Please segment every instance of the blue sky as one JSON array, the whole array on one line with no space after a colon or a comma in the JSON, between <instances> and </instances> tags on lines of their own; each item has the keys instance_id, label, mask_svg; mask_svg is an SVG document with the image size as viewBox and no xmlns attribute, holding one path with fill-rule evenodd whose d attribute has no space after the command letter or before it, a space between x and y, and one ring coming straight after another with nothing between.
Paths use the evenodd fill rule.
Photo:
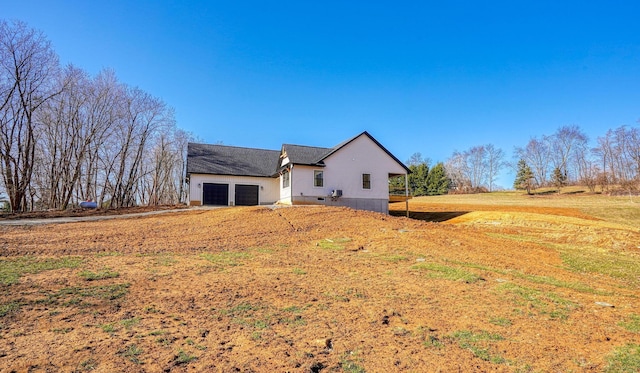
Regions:
<instances>
[{"instance_id":1,"label":"blue sky","mask_svg":"<svg viewBox=\"0 0 640 373\"><path fill-rule=\"evenodd\" d=\"M455 151L490 143L503 149L510 159L514 146L524 146L531 137L551 134L563 125L579 125L593 141L608 130L623 125L637 125L640 113L640 2L634 1L341 1L14 1L0 0L0 18L22 20L45 33L64 64L71 63L93 74L106 67L114 70L121 81L145 90L175 108L178 126L192 132L204 142L222 142L227 145L278 149L282 143L329 147L366 130L403 161L417 151L436 162L445 160ZM514 177L506 172L499 183L510 188Z\"/></svg>"}]
</instances>

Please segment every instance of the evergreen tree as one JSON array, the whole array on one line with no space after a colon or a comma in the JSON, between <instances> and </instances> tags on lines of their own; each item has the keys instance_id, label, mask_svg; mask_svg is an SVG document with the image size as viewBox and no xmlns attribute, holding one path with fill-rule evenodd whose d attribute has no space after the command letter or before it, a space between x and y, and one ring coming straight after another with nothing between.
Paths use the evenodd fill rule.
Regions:
<instances>
[{"instance_id":1,"label":"evergreen tree","mask_svg":"<svg viewBox=\"0 0 640 373\"><path fill-rule=\"evenodd\" d=\"M562 186L566 185L567 179L567 175L566 170L564 173L559 167L555 167L553 173L553 181L558 190L558 193L560 193Z\"/></svg>"},{"instance_id":2,"label":"evergreen tree","mask_svg":"<svg viewBox=\"0 0 640 373\"><path fill-rule=\"evenodd\" d=\"M409 182L409 187L412 192L414 196L420 196L427 195L427 179L429 172L429 167L425 162L415 165L410 165L409 168L411 172L408 176Z\"/></svg>"},{"instance_id":3,"label":"evergreen tree","mask_svg":"<svg viewBox=\"0 0 640 373\"><path fill-rule=\"evenodd\" d=\"M427 191L426 189L427 195L440 195L447 194L451 183L449 178L447 177L445 168L443 162L440 162L433 167L430 171L427 177L426 183Z\"/></svg>"},{"instance_id":4,"label":"evergreen tree","mask_svg":"<svg viewBox=\"0 0 640 373\"><path fill-rule=\"evenodd\" d=\"M520 161L518 162L516 179L514 181L514 188L520 190L526 190L528 194L531 194L531 189L533 185L533 173L530 167L529 167L524 159L520 159Z\"/></svg>"}]
</instances>

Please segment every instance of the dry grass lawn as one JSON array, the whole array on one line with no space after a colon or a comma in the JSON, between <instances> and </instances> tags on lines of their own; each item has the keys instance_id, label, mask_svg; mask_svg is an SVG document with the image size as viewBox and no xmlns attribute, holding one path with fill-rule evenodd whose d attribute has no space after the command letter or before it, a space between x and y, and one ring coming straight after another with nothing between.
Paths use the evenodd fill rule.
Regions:
<instances>
[{"instance_id":1,"label":"dry grass lawn","mask_svg":"<svg viewBox=\"0 0 640 373\"><path fill-rule=\"evenodd\" d=\"M271 209L258 207L193 210L162 215L93 222L14 227L0 226L0 372L33 372L184 372L188 371L251 372L357 372L404 371L427 372L637 372L640 366L640 201L630 198L580 194L526 196L519 193L494 193L485 195L426 197L410 200L412 216L438 223L339 208L305 207ZM392 204L393 214L402 214L404 203Z\"/></svg>"}]
</instances>

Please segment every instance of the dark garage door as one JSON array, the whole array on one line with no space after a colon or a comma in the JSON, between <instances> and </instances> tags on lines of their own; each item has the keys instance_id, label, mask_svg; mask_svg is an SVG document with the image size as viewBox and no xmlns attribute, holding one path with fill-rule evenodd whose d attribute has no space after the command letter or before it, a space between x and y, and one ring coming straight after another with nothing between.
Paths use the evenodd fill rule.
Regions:
<instances>
[{"instance_id":1,"label":"dark garage door","mask_svg":"<svg viewBox=\"0 0 640 373\"><path fill-rule=\"evenodd\" d=\"M203 205L228 205L228 199L229 188L228 184L203 183Z\"/></svg>"},{"instance_id":2,"label":"dark garage door","mask_svg":"<svg viewBox=\"0 0 640 373\"><path fill-rule=\"evenodd\" d=\"M258 205L258 185L241 185L237 184L235 187L235 204L238 206L249 206Z\"/></svg>"}]
</instances>

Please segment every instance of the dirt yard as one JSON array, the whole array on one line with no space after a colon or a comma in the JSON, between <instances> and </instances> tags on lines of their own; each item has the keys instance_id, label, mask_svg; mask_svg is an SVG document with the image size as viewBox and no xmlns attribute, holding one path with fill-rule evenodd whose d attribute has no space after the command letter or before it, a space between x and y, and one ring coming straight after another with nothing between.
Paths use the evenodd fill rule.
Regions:
<instances>
[{"instance_id":1,"label":"dirt yard","mask_svg":"<svg viewBox=\"0 0 640 373\"><path fill-rule=\"evenodd\" d=\"M264 372L579 372L624 371L640 359L640 231L636 225L606 220L581 208L544 206L470 203L425 198L412 200L410 208L414 217L441 222L437 223L339 208L303 207L273 209L260 207L191 210L160 215L93 222L0 228L0 371L5 372ZM403 210L404 203L392 205L392 210Z\"/></svg>"}]
</instances>

